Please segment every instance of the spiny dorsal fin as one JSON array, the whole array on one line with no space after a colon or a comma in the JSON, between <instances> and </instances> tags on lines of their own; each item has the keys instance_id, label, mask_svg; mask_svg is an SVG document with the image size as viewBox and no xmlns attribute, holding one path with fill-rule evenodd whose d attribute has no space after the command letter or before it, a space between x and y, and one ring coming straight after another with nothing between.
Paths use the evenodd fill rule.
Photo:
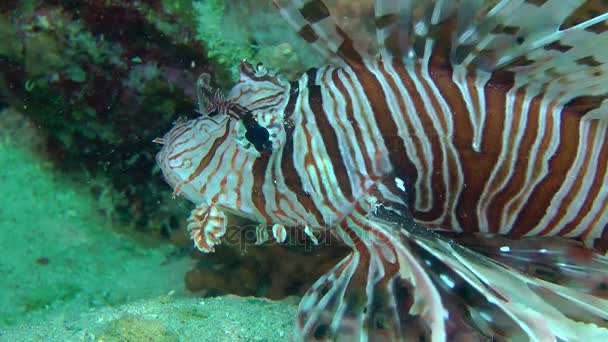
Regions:
<instances>
[{"instance_id":1,"label":"spiny dorsal fin","mask_svg":"<svg viewBox=\"0 0 608 342\"><path fill-rule=\"evenodd\" d=\"M368 58L399 58L405 61L420 61L424 64L442 64L467 70L478 69L503 75L519 86L533 84L560 104L569 106L590 118L608 119L608 24L608 6L598 1L572 0L498 0L494 1L472 0L382 0L352 1L349 6L359 7L358 18L352 17L342 1L304 0L274 0L284 16L300 34L334 64L346 63L352 65Z\"/></svg>"},{"instance_id":2,"label":"spiny dorsal fin","mask_svg":"<svg viewBox=\"0 0 608 342\"><path fill-rule=\"evenodd\" d=\"M435 28L453 12L456 7L455 1L437 1L421 0L417 1L371 0L345 2L325 0L273 0L283 16L300 35L332 63L339 65L344 62L352 65L369 58L388 57L396 55L414 58L430 58L433 46L438 39Z\"/></svg>"},{"instance_id":3,"label":"spiny dorsal fin","mask_svg":"<svg viewBox=\"0 0 608 342\"><path fill-rule=\"evenodd\" d=\"M345 38L341 33L341 29L337 24L334 17L330 13L328 8L324 2L320 0L273 0L273 2L280 11L285 20L293 27L304 40L310 44L330 63L338 65L342 64L344 56L340 56L338 51Z\"/></svg>"},{"instance_id":4,"label":"spiny dorsal fin","mask_svg":"<svg viewBox=\"0 0 608 342\"><path fill-rule=\"evenodd\" d=\"M575 109L591 118L608 119L608 104L606 100L608 93L608 27L605 23L608 18L607 9L599 7L597 1L570 1L548 0L543 1L503 0L490 9L486 15L476 20L470 21L468 25L461 26L452 43L451 59L453 64L493 71L501 70L511 73L517 85L536 84L563 105L570 104Z\"/></svg>"}]
</instances>

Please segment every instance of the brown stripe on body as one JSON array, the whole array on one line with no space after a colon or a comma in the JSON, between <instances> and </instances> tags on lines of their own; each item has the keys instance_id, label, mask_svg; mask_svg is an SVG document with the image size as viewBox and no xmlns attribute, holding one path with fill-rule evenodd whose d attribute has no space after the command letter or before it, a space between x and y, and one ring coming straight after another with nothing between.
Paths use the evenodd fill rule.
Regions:
<instances>
[{"instance_id":1,"label":"brown stripe on body","mask_svg":"<svg viewBox=\"0 0 608 342\"><path fill-rule=\"evenodd\" d=\"M257 210L263 215L266 222L264 223L269 223L273 221L268 214L266 210L266 199L263 190L263 186L265 182L265 177L267 169L269 165L271 155L266 153L262 153L259 157L257 157L253 163L252 170L253 183L252 188L252 192L251 196L254 204Z\"/></svg>"},{"instance_id":2,"label":"brown stripe on body","mask_svg":"<svg viewBox=\"0 0 608 342\"><path fill-rule=\"evenodd\" d=\"M484 213L487 218L490 232L495 233L499 232L502 212L507 200L511 198L504 193L511 191L512 196L513 179L509 178L509 173L517 165L519 158L515 158L515 165L511 163L512 155L521 152L522 147L520 144L520 150L514 151L515 138L518 133L517 129L523 117L521 113L525 95L525 89L518 89L514 95L514 100L512 108L513 112L511 122L506 123L506 103L502 112L495 113L503 120L503 125L508 124L511 129L509 134L506 138L506 146L502 145L501 148L507 150L501 165L495 165L494 169L498 168L494 180L487 182L486 186L489 192L493 192L493 196L485 199L490 199L490 203L485 206L487 211ZM498 132L498 135L491 137L494 139L505 139L502 132ZM498 192L494 192L500 185L504 186L506 189ZM488 111L487 116L491 117L493 113ZM503 95L507 101L506 91ZM497 151L497 158L501 152ZM504 125L503 130L508 129ZM517 177L517 171L514 176Z\"/></svg>"},{"instance_id":3,"label":"brown stripe on body","mask_svg":"<svg viewBox=\"0 0 608 342\"><path fill-rule=\"evenodd\" d=\"M589 213L595 201L599 201L600 193L606 174L608 165L608 144L603 142L599 152L598 168L589 191L585 197L585 201L575 220L568 223L565 230L559 233L561 235L567 234L577 227L587 213ZM597 222L605 212L608 202L605 200L602 204L602 209L597 212L587 228L577 237L588 238L587 236L598 223ZM597 124L596 120L592 126L596 131L601 129ZM589 136L588 143L592 144L591 136Z\"/></svg>"},{"instance_id":4,"label":"brown stripe on body","mask_svg":"<svg viewBox=\"0 0 608 342\"><path fill-rule=\"evenodd\" d=\"M540 142L537 153L537 157L533 160L529 160L528 164L533 163L531 179L537 181L543 169L544 158L549 151L548 151L559 127L554 126L550 113L555 109L555 103L551 103L547 107L546 113L541 121L546 125L545 129L545 133ZM523 215L522 212L516 213L512 211L507 214L512 215L518 214L518 218L514 221L512 231L508 234L515 235L520 235L527 231L533 229L540 220L545 212L545 210L536 210ZM533 205L532 198L533 190L527 198L523 197L519 199L516 204L511 209L516 211L518 204L523 204L522 211L528 206ZM538 116L529 120L535 120L532 127L526 128L529 130L538 130ZM536 112L540 110L540 103L531 105L530 112ZM548 198L539 199L537 203L549 204L552 196L547 196ZM543 179L540 179L535 188L542 184ZM552 176L549 173L544 178ZM530 149L524 147L524 151ZM545 158L550 161L553 158ZM554 191L551 195L555 195ZM550 195L548 193L543 195Z\"/></svg>"},{"instance_id":5,"label":"brown stripe on body","mask_svg":"<svg viewBox=\"0 0 608 342\"><path fill-rule=\"evenodd\" d=\"M430 94L429 98L431 105L435 110L437 114L438 120L442 131L447 133L448 125L445 118L442 114L442 110L438 100L434 94L431 88L423 75L422 69L425 67L421 64L417 63L414 68L415 76L419 81L423 88L426 94Z\"/></svg>"},{"instance_id":6,"label":"brown stripe on body","mask_svg":"<svg viewBox=\"0 0 608 342\"><path fill-rule=\"evenodd\" d=\"M237 184L236 188L237 196L236 203L236 207L240 209L242 213L244 210L242 206L243 201L242 199L243 193L241 189L243 185L244 178L243 174L239 175ZM250 162L249 159L255 157L251 154L247 154L245 160L242 165L249 165ZM265 212L261 212L263 216L267 217L266 216ZM238 170L242 171L242 167Z\"/></svg>"},{"instance_id":7,"label":"brown stripe on body","mask_svg":"<svg viewBox=\"0 0 608 342\"><path fill-rule=\"evenodd\" d=\"M442 138L435 129L431 118L426 114L427 110L413 81L411 76L402 63L396 62L394 67L400 78L415 107L416 113L410 113L404 112L403 115L408 115L417 116L420 120L424 131L418 134L426 136L431 146L431 150L433 154L433 158L431 174L431 185L432 189L428 189L422 194L412 192L409 199L413 209L414 218L418 220L429 222L435 220L443 214L446 206L445 199L446 189L442 174L443 164L443 158L441 150ZM427 196L432 196L431 210L424 212L416 211L414 206L415 200L415 196L423 196L423 202L428 202ZM416 185L408 179L407 181L409 189L414 189ZM420 77L417 75L413 75L413 77ZM414 137L417 132L413 132Z\"/></svg>"},{"instance_id":8,"label":"brown stripe on body","mask_svg":"<svg viewBox=\"0 0 608 342\"><path fill-rule=\"evenodd\" d=\"M283 192L275 192L276 209L273 213L274 215L281 216L286 220L293 219L290 214L286 213L281 207L281 200L285 200L285 202L291 211L296 214L301 221L307 221L306 218L301 216L301 213L296 210L293 203L287 198ZM288 101L284 111L285 121L292 115L299 95L298 82L290 82L290 93ZM278 178L280 172L285 178L285 183L290 184L283 169L283 161L279 169L277 169L271 165L273 176ZM285 126L287 141L287 143L293 143L293 126L288 125ZM284 159L293 157L292 153L293 146L290 146L290 150L283 149L281 153L281 158ZM299 203L304 205L298 192L292 190L295 190L290 188L291 191L295 193ZM302 189L301 183L296 187ZM314 216L319 220L320 214ZM289 170L294 171L293 167ZM266 166L262 171L266 170ZM260 183L260 191L262 185ZM304 194L305 199L306 194Z\"/></svg>"},{"instance_id":9,"label":"brown stripe on body","mask_svg":"<svg viewBox=\"0 0 608 342\"><path fill-rule=\"evenodd\" d=\"M242 182L242 172L239 172L237 177L238 177L237 187L236 188L237 197L237 201L238 203L238 198L240 198L240 191L239 187ZM224 189L228 181L228 179L229 173L224 173L224 174L220 182L220 186L219 187L220 189ZM238 153L234 152L236 153L232 153L232 156L230 162L230 167L231 169L236 170L235 166L235 162L238 155ZM219 192L213 197L211 202L213 203L217 202L217 200L222 192L224 191L220 192ZM219 167L213 172L215 173ZM246 166L246 163L241 164ZM223 155L220 157L223 158ZM222 162L219 163L222 164Z\"/></svg>"},{"instance_id":10,"label":"brown stripe on body","mask_svg":"<svg viewBox=\"0 0 608 342\"><path fill-rule=\"evenodd\" d=\"M603 228L598 230L594 229L603 222L599 222L599 221L608 209L608 200L604 200L599 211L595 214L593 218L583 232L578 236L581 240L585 241L589 241L589 239L595 240L599 239L603 239L608 243L606 236L608 232L607 230L608 224L604 224ZM594 236L590 234L595 233ZM605 174L605 168L604 171Z\"/></svg>"},{"instance_id":11,"label":"brown stripe on body","mask_svg":"<svg viewBox=\"0 0 608 342\"><path fill-rule=\"evenodd\" d=\"M608 209L608 199L605 199L602 203L601 208L593 218L590 224L580 236L584 241L588 241L588 239L602 239L604 244L608 246L608 224L605 224L602 229L595 230L595 235L590 235L600 222L597 221L605 214ZM592 185L593 193L589 194L588 198L592 198L599 200L600 195L599 191L608 172L608 144L604 143L600 152L599 158L600 175L597 175ZM605 125L603 129L608 129Z\"/></svg>"},{"instance_id":12,"label":"brown stripe on body","mask_svg":"<svg viewBox=\"0 0 608 342\"><path fill-rule=\"evenodd\" d=\"M418 175L415 165L406 151L404 138L399 135L397 123L388 112L386 118L377 119L378 128L382 133L385 144L389 154L389 158L394 169L394 176L408 181L410 188L408 188L408 194L412 199L416 194L414 185L416 182ZM400 95L399 89L396 83L384 66L384 61L379 61L379 69L391 90L395 95L399 109L398 115L402 115L406 128L406 132L413 132L414 128L408 117L405 101ZM411 138L415 146L417 155L421 157L423 153L421 149L422 143L418 135L412 135ZM400 62L393 59L393 67Z\"/></svg>"},{"instance_id":13,"label":"brown stripe on body","mask_svg":"<svg viewBox=\"0 0 608 342\"><path fill-rule=\"evenodd\" d=\"M344 95L344 101L346 102L346 106L345 111L348 121L352 123L352 127L355 134L356 139L361 149L361 155L363 156L363 160L365 164L365 170L369 171L373 170L372 165L371 157L370 157L366 148L361 148L363 140L363 134L355 118L353 110L353 100L351 95L344 84L340 78L340 73L337 69L331 76L333 83L339 92ZM342 71L342 75L347 78L350 84L353 84L353 81L348 73Z\"/></svg>"},{"instance_id":14,"label":"brown stripe on body","mask_svg":"<svg viewBox=\"0 0 608 342\"><path fill-rule=\"evenodd\" d=\"M447 198L444 200L446 215L442 223L442 228L453 226L451 214L456 204L456 200L455 196L458 190L456 187L460 182L459 176L457 171L460 167L458 160L458 156L447 146L445 146L445 155L442 154L442 161L447 161L447 170L443 170L443 163L440 169L434 169L434 175L437 170L442 170L448 173L449 188L444 193ZM423 74L424 65L418 63L415 68L415 73L427 94L429 94L432 107L435 109L441 128L444 133L438 137L438 145L448 145L447 139L451 139L448 130L448 124L445 115L451 115L451 113L444 113L438 99L434 94ZM444 182L444 188L447 187Z\"/></svg>"},{"instance_id":15,"label":"brown stripe on body","mask_svg":"<svg viewBox=\"0 0 608 342\"><path fill-rule=\"evenodd\" d=\"M286 184L290 191L295 194L297 201L310 213L316 218L318 222L324 222L323 216L316 206L310 195L304 191L302 182L298 173L295 167L294 161L295 155L294 148L293 127L287 126L285 127L286 141L282 153L281 163L280 167Z\"/></svg>"},{"instance_id":16,"label":"brown stripe on body","mask_svg":"<svg viewBox=\"0 0 608 342\"><path fill-rule=\"evenodd\" d=\"M333 87L343 96L346 107L344 110L348 123L353 123L355 122L352 111L352 103L350 97L348 96L344 85L339 78L339 72L336 68L331 71L331 78L333 83ZM356 151L359 146L358 142L362 141L361 133L358 125L352 124L350 126L355 133L356 139L351 139L347 138L345 142L348 148L348 153L353 159L353 164L357 165L356 159L357 154ZM340 109L338 106L338 101L333 91L328 91L327 94L331 97L333 104L333 113L328 113L328 115L337 115ZM349 136L349 131L342 120L338 119L336 121L344 135ZM361 152L365 166L365 170L371 170L370 162L365 151L361 151ZM357 177L360 188L364 189L365 187L363 177ZM325 79L325 74L323 79Z\"/></svg>"},{"instance_id":17,"label":"brown stripe on body","mask_svg":"<svg viewBox=\"0 0 608 342\"><path fill-rule=\"evenodd\" d=\"M358 96L359 93L356 85L359 84L357 79L353 80L345 69L343 74L350 84L352 90L352 94L348 91L345 90L345 98L346 98L352 101L348 101L352 108L358 108L361 116L361 120L357 120L354 116L354 112L351 110L347 111L350 113L349 118L352 117L353 127L362 126L369 134L373 134L373 128L375 125L373 118L368 115L365 110L365 102L369 99L364 96ZM359 140L363 156L366 162L366 171L368 171L368 176L374 177L373 170L373 162L379 158L378 152L382 150L376 139L371 139L370 141L372 145L372 150L375 155L370 155L368 150L365 144L363 144L363 140ZM361 132L362 138L360 139L365 139L363 132L359 130ZM355 78L359 77L358 76L355 69ZM361 86L365 95L365 87Z\"/></svg>"},{"instance_id":18,"label":"brown stripe on body","mask_svg":"<svg viewBox=\"0 0 608 342\"><path fill-rule=\"evenodd\" d=\"M431 66L430 73L451 110L454 126L453 135L453 142L459 154L464 186L459 198L455 199L456 203L456 216L464 232L479 231L479 219L477 215L477 207L481 194L493 168L496 164L502 144L502 139L495 138L501 136L504 125L503 115L505 108L505 98L506 86L494 82L491 78L483 88L486 104L486 117L480 142L480 151L475 151L472 146L474 137L474 132L466 104L462 95L454 86L451 76L452 70L437 66ZM479 105L479 98L473 77L467 77L467 87L476 111L480 113L482 109Z\"/></svg>"},{"instance_id":19,"label":"brown stripe on body","mask_svg":"<svg viewBox=\"0 0 608 342\"><path fill-rule=\"evenodd\" d=\"M344 39L338 50L338 54L345 57L348 64L354 70L363 88L372 109L376 124L379 126L383 136L398 136L396 124L388 125L387 115L390 118L390 109L388 105L380 83L364 64L361 56L354 47L351 39L341 30L337 29ZM443 202L443 194L445 194L445 188L441 174L432 174L432 182L436 187L433 192L439 196L433 196L432 208L430 212L421 213L415 211L414 216L418 219L426 221L430 221L439 216L443 213L443 209L439 202ZM425 113L424 105L416 95L417 91L402 63L395 62L394 66L403 81L404 85L410 94L419 114ZM433 152L438 150L437 133L430 134L426 133L432 143ZM402 151L400 156L393 155L389 155L392 165L396 166L400 164L399 160L403 158L404 154ZM392 140L391 144L401 146L386 146L390 150L404 151L403 143L396 144ZM421 114L424 128L432 128L432 122ZM438 158L434 158L433 163L433 168L436 169L442 167L442 161ZM410 188L413 188L410 180L407 180ZM414 196L410 195L410 202L413 202ZM385 140L385 144L390 143ZM421 194L414 194L417 196Z\"/></svg>"},{"instance_id":20,"label":"brown stripe on body","mask_svg":"<svg viewBox=\"0 0 608 342\"><path fill-rule=\"evenodd\" d=\"M321 199L321 204L324 208L330 210L335 215L341 217L344 213L340 212L329 199L327 191L323 183L323 178L317 165L317 160L313 156L312 139L313 133L308 128L303 114L303 121L301 122L302 128L306 137L305 139L307 146L308 153L304 154L304 166L302 172L310 179L310 183L313 184L312 180L308 174L310 169L314 170L315 177L319 182L319 188L320 194L313 194ZM315 206L318 211L320 209ZM320 221L324 223L324 220ZM314 190L314 188L310 190Z\"/></svg>"},{"instance_id":21,"label":"brown stripe on body","mask_svg":"<svg viewBox=\"0 0 608 342\"><path fill-rule=\"evenodd\" d=\"M535 161L530 159L529 151L532 147L537 134L541 97L538 96L532 99L526 113L522 112L525 110L524 106L525 91L517 92L517 96L522 98L515 102L519 102L514 111L514 116L517 117L517 124L513 124L512 134L509 140L510 146L506 161L510 160L512 155L515 154L514 164L507 163L505 170L505 177L508 177L506 171L513 171L502 190L497 193L492 200L492 204L488 207L491 214L496 214L501 216L489 215L498 221L490 220L489 222L491 231L497 233L501 228L501 218L506 211L508 202L512 199L524 188L526 173L529 164ZM523 129L524 133L520 139L519 147L515 151L515 143L518 126L521 120L525 120ZM507 213L508 216L514 213Z\"/></svg>"},{"instance_id":22,"label":"brown stripe on body","mask_svg":"<svg viewBox=\"0 0 608 342\"><path fill-rule=\"evenodd\" d=\"M318 131L326 148L327 153L330 159L340 190L349 202L353 201L352 189L348 172L340 151L338 139L336 133L327 118L327 115L333 115L333 113L325 113L323 106L323 101L321 89L319 85L309 85L308 99L309 105L314 116Z\"/></svg>"},{"instance_id":23,"label":"brown stripe on body","mask_svg":"<svg viewBox=\"0 0 608 342\"><path fill-rule=\"evenodd\" d=\"M590 209L594 201L601 186L600 185L603 180L603 175L605 171L605 166L600 168L600 172L597 172L592 184L591 188L584 198L577 197L577 194L583 185L583 181L591 166L592 159L592 149L590 145L598 132L598 125L591 125L587 137L585 137L587 148L585 148L585 156L584 161L573 187L571 188L562 204L564 207L563 213L565 214L566 205L571 203L574 201L584 201L583 205L579 211L577 211L575 218L568 222L563 229L558 232L548 230L552 225L550 224L543 232L554 234L563 235L567 234L574 230L581 220ZM598 179L598 176L601 172L602 177ZM571 177L576 175L570 174ZM602 149L604 151L605 144ZM604 161L606 160L604 155Z\"/></svg>"},{"instance_id":24,"label":"brown stripe on body","mask_svg":"<svg viewBox=\"0 0 608 342\"><path fill-rule=\"evenodd\" d=\"M540 205L547 206L550 202L556 191L538 193L537 190L543 183L543 179L552 177L550 169L547 174L535 185L534 190L530 193L528 197L522 197L511 207L511 211L507 213L510 216L517 215L517 217L513 222L513 227L509 235L516 236L520 236L535 228L544 215L546 211L541 208L533 208L536 210L530 211L530 208L535 205ZM543 160L547 153L550 146L559 127L554 127L550 112L554 111L555 104L553 102L547 106L546 114L542 118L541 122L545 124L545 133L541 140L537 153L537 157L533 160L528 160L528 164L532 163L531 171L532 169L531 180L538 179L543 169ZM538 128L538 114L530 119L532 126L527 127L528 131L536 132ZM534 102L530 108L530 112L540 114L540 100L535 99ZM514 212L520 204L524 205L519 213ZM524 146L523 151L527 151L533 147ZM534 199L534 193L543 198ZM527 170L522 169L521 173L527 172ZM547 160L552 160L553 156Z\"/></svg>"},{"instance_id":25,"label":"brown stripe on body","mask_svg":"<svg viewBox=\"0 0 608 342\"><path fill-rule=\"evenodd\" d=\"M569 175L569 169L573 164L577 154L579 135L579 118L571 113L562 113L557 114L561 117L561 122L558 133L561 138L560 144L549 161L548 166L548 174L536 187L530 196L528 202L519 214L512 231L508 233L515 237L521 236L538 224L546 212L547 207ZM558 204L558 208L554 208L555 215L550 221L546 227L539 235L545 235L551 231L566 212L567 203L572 200L573 196L570 191L562 203Z\"/></svg>"},{"instance_id":26,"label":"brown stripe on body","mask_svg":"<svg viewBox=\"0 0 608 342\"><path fill-rule=\"evenodd\" d=\"M302 171L309 179L311 184L314 184L308 173L311 166L317 180L319 180L319 188L320 194L317 194L321 200L321 204L324 208L330 210L334 215L342 217L344 213L339 212L335 205L330 201L320 170L318 166L318 160L314 159L314 154L319 150L314 150L312 145L313 137L319 130L315 122L311 125L315 131L313 132L310 130L308 125L307 116L303 108L300 108L302 121L300 123L301 128L305 136L306 147L308 152L304 156L304 167ZM316 83L317 68L312 68L306 71L307 77L307 89L306 98L301 101L307 100L310 104L310 92L321 89ZM321 142L324 143L323 138L321 135Z\"/></svg>"}]
</instances>

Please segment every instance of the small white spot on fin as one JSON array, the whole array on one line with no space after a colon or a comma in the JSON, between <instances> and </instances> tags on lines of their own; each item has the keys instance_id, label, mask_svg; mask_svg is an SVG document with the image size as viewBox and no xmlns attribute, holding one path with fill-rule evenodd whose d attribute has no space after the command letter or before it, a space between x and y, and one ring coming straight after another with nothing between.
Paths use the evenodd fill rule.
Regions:
<instances>
[{"instance_id":1,"label":"small white spot on fin","mask_svg":"<svg viewBox=\"0 0 608 342\"><path fill-rule=\"evenodd\" d=\"M264 243L269 240L269 235L265 225L261 224L260 224L256 226L256 240L255 245L260 245Z\"/></svg>"},{"instance_id":2,"label":"small white spot on fin","mask_svg":"<svg viewBox=\"0 0 608 342\"><path fill-rule=\"evenodd\" d=\"M285 242L287 236L287 232L284 226L280 224L277 223L272 226L272 233L274 238L277 242L281 243Z\"/></svg>"},{"instance_id":3,"label":"small white spot on fin","mask_svg":"<svg viewBox=\"0 0 608 342\"><path fill-rule=\"evenodd\" d=\"M403 180L397 177L395 179L395 183L396 185L401 191L406 192L405 184Z\"/></svg>"},{"instance_id":4,"label":"small white spot on fin","mask_svg":"<svg viewBox=\"0 0 608 342\"><path fill-rule=\"evenodd\" d=\"M318 245L318 240L311 228L307 225L306 224L304 231L306 235L310 237L310 238L313 243L313 244Z\"/></svg>"}]
</instances>

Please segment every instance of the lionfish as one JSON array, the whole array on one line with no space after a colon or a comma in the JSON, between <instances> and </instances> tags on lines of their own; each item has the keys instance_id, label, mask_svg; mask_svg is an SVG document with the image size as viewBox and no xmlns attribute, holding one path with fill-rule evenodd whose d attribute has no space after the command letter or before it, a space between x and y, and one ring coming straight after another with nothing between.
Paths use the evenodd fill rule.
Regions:
<instances>
[{"instance_id":1,"label":"lionfish","mask_svg":"<svg viewBox=\"0 0 608 342\"><path fill-rule=\"evenodd\" d=\"M608 303L600 293L608 287L608 259L603 255L608 235L608 16L600 1L564 0L445 0L374 0L372 17L367 21L373 40L360 39L346 28L323 0L273 0L277 8L303 39L329 62L325 66L310 69L297 80L289 81L260 65L240 64L240 79L226 98L209 86L209 75L203 75L198 85L203 116L178 122L159 142L164 144L156 159L173 190L197 205L188 220L188 228L197 249L211 253L226 231L226 212L248 218L268 227L279 242L285 239L285 227L299 227L313 238L318 230L326 230L352 248L352 252L320 278L301 300L296 324L299 340L395 341L400 340L475 340L608 341Z\"/></svg>"}]
</instances>

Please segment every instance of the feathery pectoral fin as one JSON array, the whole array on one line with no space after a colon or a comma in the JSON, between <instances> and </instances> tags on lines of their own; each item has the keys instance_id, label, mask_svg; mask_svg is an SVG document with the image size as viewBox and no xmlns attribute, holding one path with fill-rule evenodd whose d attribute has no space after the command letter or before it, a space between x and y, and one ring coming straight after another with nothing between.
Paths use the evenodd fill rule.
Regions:
<instances>
[{"instance_id":1,"label":"feathery pectoral fin","mask_svg":"<svg viewBox=\"0 0 608 342\"><path fill-rule=\"evenodd\" d=\"M370 221L360 217L350 217L345 220L345 224L336 228L341 238L353 247L353 252L318 280L302 299L299 309L298 323L301 336L304 340L330 340L334 338L362 341L374 340L393 341L406 339L410 337L436 341L445 341L445 313L439 295L424 269L402 244L392 241L395 237Z\"/></svg>"},{"instance_id":2,"label":"feathery pectoral fin","mask_svg":"<svg viewBox=\"0 0 608 342\"><path fill-rule=\"evenodd\" d=\"M575 340L581 338L593 340L608 340L608 330L605 322L608 317L608 301L567 287L551 283L497 262L446 239L422 227L404 227L372 217L365 217L354 214L335 230L341 238L353 248L353 252L315 283L300 303L298 322L301 335L304 339L326 340L338 337L348 340L368 341L381 339L388 341L419 339L436 341L455 340L476 340L483 337L510 340Z\"/></svg>"}]
</instances>

